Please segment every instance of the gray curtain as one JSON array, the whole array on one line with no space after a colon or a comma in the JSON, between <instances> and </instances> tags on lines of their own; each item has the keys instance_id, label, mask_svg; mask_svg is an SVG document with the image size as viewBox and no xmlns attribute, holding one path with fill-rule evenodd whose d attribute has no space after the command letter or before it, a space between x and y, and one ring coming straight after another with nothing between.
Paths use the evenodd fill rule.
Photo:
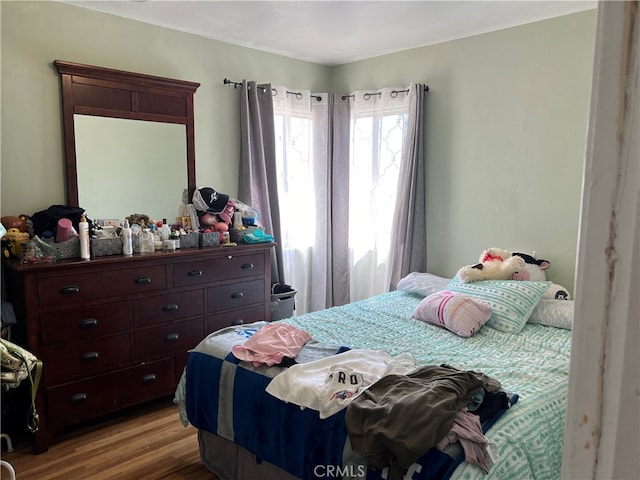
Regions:
<instances>
[{"instance_id":1,"label":"gray curtain","mask_svg":"<svg viewBox=\"0 0 640 480\"><path fill-rule=\"evenodd\" d=\"M308 267L305 283L312 310L350 303L349 214L349 172L350 154L351 96L331 93L327 95L328 116L326 134L318 135L314 148L328 149L326 168L315 164L317 184L314 190L323 194L316 197L316 202L324 204L325 213L322 224L326 226L314 243L315 252ZM270 84L264 85L243 81L241 107L242 137L239 188L239 199L251 205L261 213L260 223L273 234L277 243L272 258L272 283L285 283L283 261L281 226L276 173L275 134L272 88ZM392 244L396 246L391 255L391 268L385 281L392 291L401 278L412 271L426 271L425 165L423 148L424 122L424 84L411 84L411 99L398 186L396 207L394 212ZM323 205L316 205L316 209L323 209Z\"/></svg>"},{"instance_id":2,"label":"gray curtain","mask_svg":"<svg viewBox=\"0 0 640 480\"><path fill-rule=\"evenodd\" d=\"M350 140L350 113L349 96L331 93L329 97L330 103L329 119L332 123L331 128L330 162L331 170L330 174L331 182L329 207L332 221L330 223L332 227L328 255L330 259L329 266L331 270L326 277L331 279L331 284L327 291L327 300L326 307L344 305L350 303L349 247L348 243L349 239L349 162Z\"/></svg>"},{"instance_id":3,"label":"gray curtain","mask_svg":"<svg viewBox=\"0 0 640 480\"><path fill-rule=\"evenodd\" d=\"M425 88L423 84L416 83L409 86L413 91L409 93L411 100L408 121L406 139L404 146L398 188L396 206L393 219L393 234L392 245L396 246L392 251L391 266L391 276L389 280L390 289L394 290L397 284L402 277L413 271L426 272L426 227L425 200L426 191L425 178L425 167L423 146L424 138L424 110Z\"/></svg>"},{"instance_id":4,"label":"gray curtain","mask_svg":"<svg viewBox=\"0 0 640 480\"><path fill-rule=\"evenodd\" d=\"M272 283L284 283L281 240L281 227L277 189L274 116L271 84L258 85L255 81L243 80L241 90L241 144L238 192L238 199L248 204L259 212L259 222L266 232L273 234L276 245L272 251L271 266Z\"/></svg>"}]
</instances>

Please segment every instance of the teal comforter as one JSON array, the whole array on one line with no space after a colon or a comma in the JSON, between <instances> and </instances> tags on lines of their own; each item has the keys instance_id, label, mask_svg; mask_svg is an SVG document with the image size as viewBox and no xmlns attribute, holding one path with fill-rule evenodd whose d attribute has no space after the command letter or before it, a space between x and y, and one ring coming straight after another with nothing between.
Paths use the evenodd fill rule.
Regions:
<instances>
[{"instance_id":1,"label":"teal comforter","mask_svg":"<svg viewBox=\"0 0 640 480\"><path fill-rule=\"evenodd\" d=\"M448 364L459 369L479 371L499 380L504 390L519 393L519 401L488 431L487 436L497 447L500 457L486 477L479 468L465 462L459 466L451 478L458 479L477 478L522 479L558 479L560 474L568 380L571 339L571 331L537 324L527 324L519 334L505 333L486 326L470 338L459 337L446 330L411 318L412 313L422 297L397 291L350 304L283 320L310 333L315 340L357 348L386 350L393 356L405 352L411 352L419 365Z\"/></svg>"}]
</instances>

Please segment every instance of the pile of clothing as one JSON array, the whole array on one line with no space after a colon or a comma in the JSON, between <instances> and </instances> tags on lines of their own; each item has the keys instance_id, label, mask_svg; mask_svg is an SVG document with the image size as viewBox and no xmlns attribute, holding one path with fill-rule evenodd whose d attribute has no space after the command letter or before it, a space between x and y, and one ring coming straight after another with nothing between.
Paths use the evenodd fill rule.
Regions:
<instances>
[{"instance_id":1,"label":"pile of clothing","mask_svg":"<svg viewBox=\"0 0 640 480\"><path fill-rule=\"evenodd\" d=\"M460 370L448 365L417 366L411 354L401 354L394 357L384 351L352 349L311 361L296 361L304 346L313 339L308 333L288 324L272 323L264 326L242 345L234 346L231 353L240 360L252 362L254 366L265 365L285 365L287 369L273 378L265 391L283 401L319 411L320 418L326 418L346 408L345 420L352 448L363 456L368 467L378 470L389 469L388 479L402 478L407 470L432 447L443 451L451 444L459 444L464 451L466 461L479 466L486 474L495 459L493 446L483 433L482 424L500 411L509 408L509 398L497 380L479 372Z\"/></svg>"}]
</instances>

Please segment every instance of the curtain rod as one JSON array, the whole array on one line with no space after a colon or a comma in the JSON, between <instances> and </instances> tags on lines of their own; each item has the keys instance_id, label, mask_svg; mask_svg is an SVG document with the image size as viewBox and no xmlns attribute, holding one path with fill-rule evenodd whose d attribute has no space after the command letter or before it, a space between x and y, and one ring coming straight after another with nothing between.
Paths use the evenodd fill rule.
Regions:
<instances>
[{"instance_id":1,"label":"curtain rod","mask_svg":"<svg viewBox=\"0 0 640 480\"><path fill-rule=\"evenodd\" d=\"M233 85L234 89L242 85L242 83L232 81L224 77L223 83L226 85ZM409 89L403 90L392 90L389 95L393 98L397 97L398 93L407 93ZM372 92L370 93L365 93L362 97L366 100L370 99L371 96L376 95L381 95L381 92ZM297 99L302 99L304 95L300 92L294 92L288 91L285 93L295 95ZM354 97L354 95L341 95L341 100ZM310 95L318 101L321 101L321 96ZM429 91L429 85L424 85L424 91L427 92ZM277 94L276 90L272 88L273 95ZM263 87L263 94L266 89Z\"/></svg>"},{"instance_id":2,"label":"curtain rod","mask_svg":"<svg viewBox=\"0 0 640 480\"><path fill-rule=\"evenodd\" d=\"M223 82L226 85L233 85L234 89L235 89L243 84L239 82L235 82L225 78ZM286 93L288 94L295 95L298 100L303 99L303 94L300 92L292 92L287 90ZM310 96L318 101L321 101L323 97L315 95ZM272 88L272 93L274 96L277 95L277 91ZM266 89L263 87L261 87L264 93Z\"/></svg>"}]
</instances>

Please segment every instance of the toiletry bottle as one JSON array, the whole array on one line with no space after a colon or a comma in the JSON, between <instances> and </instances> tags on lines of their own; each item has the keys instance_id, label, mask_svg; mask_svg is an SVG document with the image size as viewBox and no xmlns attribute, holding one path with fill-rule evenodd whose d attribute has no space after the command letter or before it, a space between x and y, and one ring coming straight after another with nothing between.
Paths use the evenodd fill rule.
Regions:
<instances>
[{"instance_id":1,"label":"toiletry bottle","mask_svg":"<svg viewBox=\"0 0 640 480\"><path fill-rule=\"evenodd\" d=\"M161 234L162 238L163 241L171 239L170 238L171 230L169 226L166 222L166 219L163 219L161 230Z\"/></svg>"},{"instance_id":2,"label":"toiletry bottle","mask_svg":"<svg viewBox=\"0 0 640 480\"><path fill-rule=\"evenodd\" d=\"M43 231L42 236L42 240L48 243L55 243L55 238L54 240L53 233L49 230L45 230L47 231Z\"/></svg>"},{"instance_id":3,"label":"toiletry bottle","mask_svg":"<svg viewBox=\"0 0 640 480\"><path fill-rule=\"evenodd\" d=\"M154 237L149 228L144 228L144 229L141 235L141 253L151 253L155 251L155 241Z\"/></svg>"},{"instance_id":4,"label":"toiletry bottle","mask_svg":"<svg viewBox=\"0 0 640 480\"><path fill-rule=\"evenodd\" d=\"M149 252L151 253L155 252L155 237L153 234L151 229L147 228L146 231L147 239L149 246Z\"/></svg>"},{"instance_id":5,"label":"toiletry bottle","mask_svg":"<svg viewBox=\"0 0 640 480\"><path fill-rule=\"evenodd\" d=\"M153 237L154 245L154 251L161 251L163 246L162 238L161 237L160 233L156 228L155 224L151 224L151 232Z\"/></svg>"},{"instance_id":6,"label":"toiletry bottle","mask_svg":"<svg viewBox=\"0 0 640 480\"><path fill-rule=\"evenodd\" d=\"M87 260L90 259L90 248L89 229L89 225L84 214L83 216L82 214L79 224L80 255L81 259Z\"/></svg>"},{"instance_id":7,"label":"toiletry bottle","mask_svg":"<svg viewBox=\"0 0 640 480\"><path fill-rule=\"evenodd\" d=\"M132 239L132 234L128 219L125 219L121 234L123 245L123 255L130 256L133 254Z\"/></svg>"},{"instance_id":8,"label":"toiletry bottle","mask_svg":"<svg viewBox=\"0 0 640 480\"><path fill-rule=\"evenodd\" d=\"M144 228L141 233L140 236L140 252L143 253L149 253L149 243L147 233L148 228Z\"/></svg>"}]
</instances>

